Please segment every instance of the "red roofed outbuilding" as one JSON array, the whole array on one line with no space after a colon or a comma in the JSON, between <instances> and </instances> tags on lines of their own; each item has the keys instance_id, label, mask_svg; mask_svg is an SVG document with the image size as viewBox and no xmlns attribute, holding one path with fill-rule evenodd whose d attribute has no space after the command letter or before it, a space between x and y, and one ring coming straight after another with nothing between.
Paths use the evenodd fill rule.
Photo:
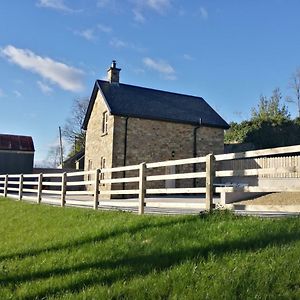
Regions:
<instances>
[{"instance_id":1,"label":"red roofed outbuilding","mask_svg":"<svg viewBox=\"0 0 300 300\"><path fill-rule=\"evenodd\" d=\"M33 169L34 155L34 151L35 151L33 142L32 137L28 136L11 135L5 134L0 134L0 174L19 174L32 173Z\"/></svg>"}]
</instances>

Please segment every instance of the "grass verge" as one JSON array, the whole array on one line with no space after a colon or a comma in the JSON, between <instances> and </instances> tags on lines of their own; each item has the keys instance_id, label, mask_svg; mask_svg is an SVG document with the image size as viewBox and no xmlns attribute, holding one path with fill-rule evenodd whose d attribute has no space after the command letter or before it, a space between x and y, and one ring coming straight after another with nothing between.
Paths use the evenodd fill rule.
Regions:
<instances>
[{"instance_id":1,"label":"grass verge","mask_svg":"<svg viewBox=\"0 0 300 300\"><path fill-rule=\"evenodd\" d=\"M139 216L127 213L109 212L98 212L83 209L54 207L18 202L0 198L0 299L237 299L300 298L300 218L274 219L264 219L245 217L237 217L229 213L215 213L205 216Z\"/></svg>"}]
</instances>

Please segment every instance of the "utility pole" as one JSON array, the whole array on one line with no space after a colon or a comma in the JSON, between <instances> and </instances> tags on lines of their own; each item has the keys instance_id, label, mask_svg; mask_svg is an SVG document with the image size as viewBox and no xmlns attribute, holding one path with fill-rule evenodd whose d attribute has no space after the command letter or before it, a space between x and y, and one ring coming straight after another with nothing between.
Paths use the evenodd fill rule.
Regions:
<instances>
[{"instance_id":1,"label":"utility pole","mask_svg":"<svg viewBox=\"0 0 300 300\"><path fill-rule=\"evenodd\" d=\"M61 128L59 125L59 132L60 148L60 160L61 166L63 169L63 150L62 139Z\"/></svg>"},{"instance_id":2,"label":"utility pole","mask_svg":"<svg viewBox=\"0 0 300 300\"><path fill-rule=\"evenodd\" d=\"M78 138L76 135L74 138L74 154L78 153L77 152L77 146L76 148L77 144Z\"/></svg>"}]
</instances>

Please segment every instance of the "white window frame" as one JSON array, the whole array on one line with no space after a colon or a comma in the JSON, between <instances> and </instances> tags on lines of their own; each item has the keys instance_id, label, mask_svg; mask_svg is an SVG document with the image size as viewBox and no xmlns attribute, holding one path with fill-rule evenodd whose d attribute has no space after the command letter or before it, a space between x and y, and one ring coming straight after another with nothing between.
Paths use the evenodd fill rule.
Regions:
<instances>
[{"instance_id":1,"label":"white window frame","mask_svg":"<svg viewBox=\"0 0 300 300\"><path fill-rule=\"evenodd\" d=\"M101 157L100 162L100 167L101 171L103 169L105 169L106 165L106 159L105 157ZM104 175L105 175L104 173L100 173L100 183L102 179L103 181L105 177Z\"/></svg>"},{"instance_id":2,"label":"white window frame","mask_svg":"<svg viewBox=\"0 0 300 300\"><path fill-rule=\"evenodd\" d=\"M102 118L102 135L108 134L108 113L106 110L104 113L103 111Z\"/></svg>"}]
</instances>

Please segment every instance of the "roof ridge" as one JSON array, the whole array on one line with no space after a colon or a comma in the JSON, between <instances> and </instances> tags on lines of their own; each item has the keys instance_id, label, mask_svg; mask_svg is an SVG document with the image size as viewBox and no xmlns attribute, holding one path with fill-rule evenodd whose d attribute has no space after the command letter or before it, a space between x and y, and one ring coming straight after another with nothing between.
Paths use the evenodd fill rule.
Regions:
<instances>
[{"instance_id":1,"label":"roof ridge","mask_svg":"<svg viewBox=\"0 0 300 300\"><path fill-rule=\"evenodd\" d=\"M0 132L0 137L5 137L3 136L9 137L7 136L12 137L22 137L31 138L32 140L32 136L25 135L21 135L9 134L1 134Z\"/></svg>"},{"instance_id":2,"label":"roof ridge","mask_svg":"<svg viewBox=\"0 0 300 300\"><path fill-rule=\"evenodd\" d=\"M203 97L187 94L180 93L174 92L158 89L141 86L138 86L130 84L119 83L118 85L121 86L126 86L133 87L139 89L143 89L148 90L155 91L163 93L166 93L174 95L189 97L193 98L200 99L206 102L204 98ZM108 81L104 80L102 80L98 79L97 81L105 83L110 84Z\"/></svg>"}]
</instances>

